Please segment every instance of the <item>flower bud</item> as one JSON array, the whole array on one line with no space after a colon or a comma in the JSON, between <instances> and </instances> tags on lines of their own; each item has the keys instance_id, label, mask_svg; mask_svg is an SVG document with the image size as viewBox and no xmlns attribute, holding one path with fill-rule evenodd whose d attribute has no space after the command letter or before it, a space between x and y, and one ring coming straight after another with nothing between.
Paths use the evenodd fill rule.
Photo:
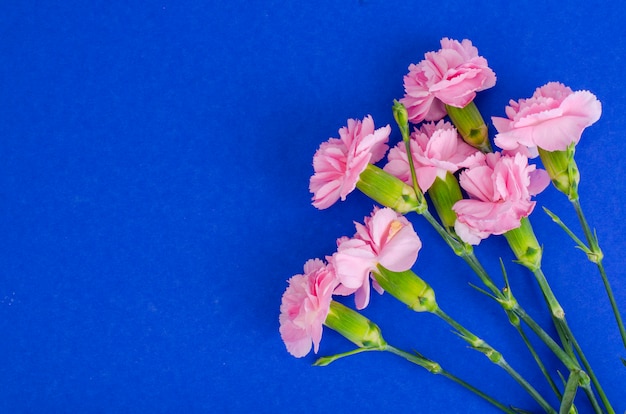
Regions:
<instances>
[{"instance_id":1,"label":"flower bud","mask_svg":"<svg viewBox=\"0 0 626 414\"><path fill-rule=\"evenodd\" d=\"M534 233L531 225L527 217L522 218L520 227L507 231L504 235L508 243L515 255L519 263L531 270L534 271L541 267L542 253L542 249Z\"/></svg>"},{"instance_id":2,"label":"flower bud","mask_svg":"<svg viewBox=\"0 0 626 414\"><path fill-rule=\"evenodd\" d=\"M365 170L360 174L359 179L356 185L359 190L375 201L386 207L390 207L397 212L403 214L413 211L420 213L427 209L427 206L424 198L418 199L413 188L409 186L398 178L369 163Z\"/></svg>"},{"instance_id":3,"label":"flower bud","mask_svg":"<svg viewBox=\"0 0 626 414\"><path fill-rule=\"evenodd\" d=\"M409 130L408 112L406 108L403 104L396 100L394 102L392 109L393 115L396 122L400 129L403 140L408 140L410 135Z\"/></svg>"},{"instance_id":4,"label":"flower bud","mask_svg":"<svg viewBox=\"0 0 626 414\"><path fill-rule=\"evenodd\" d=\"M548 151L538 148L538 151L543 164L550 177L553 184L558 190L568 196L569 199L573 201L578 199L578 186L580 179L580 175L574 157L575 148L573 144L565 151Z\"/></svg>"},{"instance_id":5,"label":"flower bud","mask_svg":"<svg viewBox=\"0 0 626 414\"><path fill-rule=\"evenodd\" d=\"M357 312L333 300L330 304L329 312L324 323L326 326L336 331L359 347L359 348L384 349L387 345L386 341L383 339L380 328L376 324Z\"/></svg>"},{"instance_id":6,"label":"flower bud","mask_svg":"<svg viewBox=\"0 0 626 414\"><path fill-rule=\"evenodd\" d=\"M393 272L385 268L379 264L376 271L372 273L375 279L383 289L400 301L409 306L409 308L417 312L432 312L439 308L436 302L434 290L423 280L410 270L399 272Z\"/></svg>"},{"instance_id":7,"label":"flower bud","mask_svg":"<svg viewBox=\"0 0 626 414\"><path fill-rule=\"evenodd\" d=\"M450 231L453 231L457 217L456 213L452 210L452 206L458 201L462 199L462 195L458 180L452 173L448 172L447 173L444 179L437 177L428 191L431 200L443 225Z\"/></svg>"},{"instance_id":8,"label":"flower bud","mask_svg":"<svg viewBox=\"0 0 626 414\"><path fill-rule=\"evenodd\" d=\"M461 109L450 105L446 105L446 111L452 122L456 127L463 140L470 145L485 153L492 152L488 136L488 129L481 115L473 101Z\"/></svg>"}]
</instances>

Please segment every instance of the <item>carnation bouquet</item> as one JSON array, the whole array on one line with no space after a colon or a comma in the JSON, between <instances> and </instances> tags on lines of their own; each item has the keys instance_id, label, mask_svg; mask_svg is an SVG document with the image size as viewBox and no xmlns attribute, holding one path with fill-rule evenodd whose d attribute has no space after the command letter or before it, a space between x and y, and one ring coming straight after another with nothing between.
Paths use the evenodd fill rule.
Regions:
<instances>
[{"instance_id":1,"label":"carnation bouquet","mask_svg":"<svg viewBox=\"0 0 626 414\"><path fill-rule=\"evenodd\" d=\"M559 82L550 82L537 88L529 98L509 101L504 117L492 116L491 121L497 132L493 138L474 100L476 93L496 85L496 75L471 41L443 38L440 50L426 53L422 62L410 65L404 80L405 95L391 107L402 140L390 150L391 125L377 128L371 116L348 120L335 137L323 142L312 158L314 173L309 182L313 206L324 210L358 189L376 203L370 215L355 224L354 235L338 237L336 252L305 262L303 272L290 278L280 306L280 334L289 353L298 358L318 350L325 326L337 332L357 347L343 353L319 358L314 365L323 366L347 356L370 351L389 352L447 378L507 413L527 412L528 408L515 407L505 401L498 401L418 351L400 349L386 341L379 326L360 312L373 300L371 291L386 293L408 306L410 311L431 313L446 322L468 345L510 375L536 402L537 407L548 413L575 413L577 396L586 398L595 413L615 412L565 316L564 308L552 290L542 267L542 247L528 218L538 205L535 197L551 184L565 196L577 214L579 228L573 231L553 212L543 209L598 269L598 277L604 285L622 341L626 348L626 331L603 264L599 240L584 216L578 191L580 176L575 160L575 149L585 129L600 119L602 109L599 100L590 91L575 91ZM445 305L438 304L433 288L412 270L423 242L412 226L415 219L426 219L458 259L465 261L481 282L476 288L498 304L529 350L528 355L549 384L552 395L543 395L506 360L503 354L444 311ZM552 334L529 315L513 293L504 262L498 275L489 274L473 250L484 239L502 234L518 262L533 275L553 323ZM557 373L548 368L535 348L537 341L547 348L562 367Z\"/></svg>"}]
</instances>

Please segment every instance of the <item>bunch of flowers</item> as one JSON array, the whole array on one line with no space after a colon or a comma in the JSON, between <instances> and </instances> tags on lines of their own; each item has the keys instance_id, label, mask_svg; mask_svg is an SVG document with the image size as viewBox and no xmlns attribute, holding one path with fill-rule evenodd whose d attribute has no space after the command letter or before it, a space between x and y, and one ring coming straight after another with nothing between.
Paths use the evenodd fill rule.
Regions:
<instances>
[{"instance_id":1,"label":"bunch of flowers","mask_svg":"<svg viewBox=\"0 0 626 414\"><path fill-rule=\"evenodd\" d=\"M496 76L470 40L458 41L444 38L439 51L426 53L422 62L410 65L404 80L405 96L394 103L393 113L403 140L389 150L390 125L376 128L370 115L361 120L349 119L338 135L321 144L313 158L314 173L309 183L314 207L325 210L357 189L379 204L355 229L353 237L339 237L336 251L323 259L311 259L305 264L303 273L290 278L280 306L280 333L289 353L299 358L319 349L324 325L338 332L358 347L350 351L317 359L315 365L326 365L342 357L368 351L389 351L432 372L449 378L507 413L521 412L489 396L419 353L400 350L384 340L379 326L358 312L369 305L371 289L390 294L416 312L428 312L442 318L475 350L506 371L547 413L576 413L575 394L582 388L595 413L614 412L610 403L565 318L564 310L552 291L541 266L542 250L528 218L537 205L534 198L551 183L567 197L578 215L586 241L582 241L552 212L545 210L598 268L626 348L626 332L603 265L598 239L588 225L580 205L578 191L580 175L574 159L574 149L585 129L599 119L602 105L590 91L574 91L561 83L551 82L536 89L531 98L511 101L505 110L506 116L491 118L497 133L492 141L500 151L493 151L486 124L473 101L477 92L495 86ZM469 265L485 286L483 292L500 304L512 324L526 340L526 329L530 329L561 362L569 373L559 385L537 355L531 341L524 341L557 398L543 396L506 361L502 354L441 309L429 284L411 270L423 243L406 216L412 212L426 219L454 252ZM554 339L528 315L512 293L504 270L504 288L499 288L474 253L474 247L490 235L504 235L518 262L530 270L540 287L559 337ZM355 310L334 299L354 294ZM545 170L528 161L539 156ZM383 169L374 165L388 155ZM430 213L429 203L437 214Z\"/></svg>"}]
</instances>

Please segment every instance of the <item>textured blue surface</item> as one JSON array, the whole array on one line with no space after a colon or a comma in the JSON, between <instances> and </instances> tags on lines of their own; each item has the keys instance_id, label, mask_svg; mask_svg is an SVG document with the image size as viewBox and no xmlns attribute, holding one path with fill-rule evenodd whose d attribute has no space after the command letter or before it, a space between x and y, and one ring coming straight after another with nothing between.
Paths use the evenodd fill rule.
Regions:
<instances>
[{"instance_id":1,"label":"textured blue surface","mask_svg":"<svg viewBox=\"0 0 626 414\"><path fill-rule=\"evenodd\" d=\"M432 3L361 0L299 2L255 1L160 1L148 2L4 2L0 12L0 412L34 413L53 412L268 412L363 412L488 413L497 410L444 378L434 376L391 355L372 353L357 355L323 368L312 367L313 355L298 360L288 355L278 335L278 309L287 278L300 271L305 260L332 253L337 236L353 234L353 222L370 213L372 203L357 193L325 212L312 208L308 188L313 151L349 119L372 114L378 126L392 122L391 101L402 96L402 75L429 50L437 50L440 37L470 38L498 75L496 87L479 95L477 103L485 116L502 115L508 100L530 96L536 87L553 80L594 92L603 103L602 119L586 131L577 152L583 206L606 254L605 265L622 309L626 311L625 207L626 87L623 76L626 10L618 3L564 3L460 1ZM544 268L573 328L618 413L626 410L626 369L618 360L625 355L596 270L539 208L531 219L545 250ZM421 219L413 220L425 244L414 269L433 285L443 308L504 353L506 358L554 402L553 396L499 307L467 285L474 277ZM503 401L537 412L538 407L509 377L467 346L434 316L411 313L387 295L374 297L365 314L380 324L388 342L419 351ZM496 275L502 255L521 303L547 328L551 325L530 274L513 264L501 237L481 243L478 254ZM551 187L537 199L577 229L576 218L565 199ZM331 331L325 331L319 355L348 351L352 345ZM537 346L551 369L563 369L544 348ZM580 413L591 412L585 397L579 393Z\"/></svg>"}]
</instances>

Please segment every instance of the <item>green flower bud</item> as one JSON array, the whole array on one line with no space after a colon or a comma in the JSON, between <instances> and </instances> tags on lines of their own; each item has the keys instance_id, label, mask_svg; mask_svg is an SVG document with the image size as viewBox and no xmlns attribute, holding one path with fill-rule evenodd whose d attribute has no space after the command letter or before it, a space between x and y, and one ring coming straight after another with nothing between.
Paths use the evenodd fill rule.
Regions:
<instances>
[{"instance_id":1,"label":"green flower bud","mask_svg":"<svg viewBox=\"0 0 626 414\"><path fill-rule=\"evenodd\" d=\"M580 174L574 159L575 147L573 143L566 151L548 151L538 148L538 151L543 164L551 179L554 186L561 192L568 196L569 199L573 201L578 199L578 185L580 181Z\"/></svg>"},{"instance_id":2,"label":"green flower bud","mask_svg":"<svg viewBox=\"0 0 626 414\"><path fill-rule=\"evenodd\" d=\"M373 272L374 277L382 288L397 299L409 306L409 308L417 312L432 312L439 308L435 298L435 294L433 289L423 280L416 275L413 271L409 270L402 272L393 272L378 264L377 271Z\"/></svg>"},{"instance_id":3,"label":"green flower bud","mask_svg":"<svg viewBox=\"0 0 626 414\"><path fill-rule=\"evenodd\" d=\"M534 233L531 225L527 217L521 218L521 225L517 228L504 233L504 235L509 245L517 258L518 262L532 271L538 270L541 266L542 254L542 249Z\"/></svg>"},{"instance_id":4,"label":"green flower bud","mask_svg":"<svg viewBox=\"0 0 626 414\"><path fill-rule=\"evenodd\" d=\"M481 115L473 101L463 108L459 108L448 105L444 106L452 122L456 127L463 140L470 145L485 153L492 152L488 136L488 129Z\"/></svg>"},{"instance_id":5,"label":"green flower bud","mask_svg":"<svg viewBox=\"0 0 626 414\"><path fill-rule=\"evenodd\" d=\"M360 175L357 184L357 188L366 195L375 201L386 207L390 207L400 214L404 214L413 211L420 213L427 209L425 199L418 199L413 188L409 186L398 178L369 163L366 168Z\"/></svg>"},{"instance_id":6,"label":"green flower bud","mask_svg":"<svg viewBox=\"0 0 626 414\"><path fill-rule=\"evenodd\" d=\"M428 191L431 200L443 225L450 231L452 231L457 217L455 212L452 210L452 206L458 201L462 199L462 193L457 179L452 173L448 172L444 180L437 177Z\"/></svg>"},{"instance_id":7,"label":"green flower bud","mask_svg":"<svg viewBox=\"0 0 626 414\"><path fill-rule=\"evenodd\" d=\"M409 130L408 113L405 106L395 99L392 109L393 115L395 120L401 131L402 136L404 140L408 140L410 135Z\"/></svg>"},{"instance_id":8,"label":"green flower bud","mask_svg":"<svg viewBox=\"0 0 626 414\"><path fill-rule=\"evenodd\" d=\"M356 345L360 348L377 349L384 350L387 345L386 341L383 339L380 328L374 323L359 313L333 300L330 304L330 309L325 321L324 325L336 331Z\"/></svg>"}]
</instances>

